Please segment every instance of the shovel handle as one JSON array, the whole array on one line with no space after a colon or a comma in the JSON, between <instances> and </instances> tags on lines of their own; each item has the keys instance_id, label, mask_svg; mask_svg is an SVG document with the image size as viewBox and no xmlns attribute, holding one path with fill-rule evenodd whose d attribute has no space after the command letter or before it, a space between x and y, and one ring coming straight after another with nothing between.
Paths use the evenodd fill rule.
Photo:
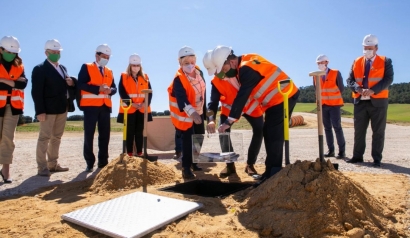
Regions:
<instances>
[{"instance_id":1,"label":"shovel handle","mask_svg":"<svg viewBox=\"0 0 410 238\"><path fill-rule=\"evenodd\" d=\"M128 111L131 107L132 106L132 102L131 99L121 99L120 105L121 107L124 111Z\"/></svg>"},{"instance_id":2,"label":"shovel handle","mask_svg":"<svg viewBox=\"0 0 410 238\"><path fill-rule=\"evenodd\" d=\"M285 79L287 80L282 80L278 81L278 90L281 94L285 96L285 95L287 96L292 92L293 88L293 86L292 79ZM288 92L283 92L281 88L282 83L283 84L287 84L285 83L289 84L290 87L289 88L287 91Z\"/></svg>"}]
</instances>

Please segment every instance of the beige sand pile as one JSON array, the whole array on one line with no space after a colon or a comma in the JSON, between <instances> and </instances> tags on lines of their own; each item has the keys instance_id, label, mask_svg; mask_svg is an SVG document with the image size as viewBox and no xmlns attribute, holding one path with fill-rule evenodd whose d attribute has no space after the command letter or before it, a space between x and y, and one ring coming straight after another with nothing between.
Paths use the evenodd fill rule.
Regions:
<instances>
[{"instance_id":1,"label":"beige sand pile","mask_svg":"<svg viewBox=\"0 0 410 238\"><path fill-rule=\"evenodd\" d=\"M98 173L90 189L95 192L100 192L124 189L134 189L142 186L166 184L173 183L175 180L175 173L172 169L161 163L148 161L139 157L124 156L123 163L118 163L120 158L119 157L113 160Z\"/></svg>"},{"instance_id":2,"label":"beige sand pile","mask_svg":"<svg viewBox=\"0 0 410 238\"><path fill-rule=\"evenodd\" d=\"M392 214L386 207L371 196L364 188L334 169L330 162L326 163L303 161L299 161L285 168L248 194L248 198L244 206L245 210L239 215L239 219L247 226L259 231L262 236L301 237L326 237L343 234L349 237L386 237L398 237L393 222L395 220Z\"/></svg>"}]
</instances>

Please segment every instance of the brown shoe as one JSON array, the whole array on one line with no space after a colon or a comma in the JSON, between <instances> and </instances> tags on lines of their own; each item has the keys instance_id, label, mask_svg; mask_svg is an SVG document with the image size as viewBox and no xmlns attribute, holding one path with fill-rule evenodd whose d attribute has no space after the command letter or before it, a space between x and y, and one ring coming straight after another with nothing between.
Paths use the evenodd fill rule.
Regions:
<instances>
[{"instance_id":1,"label":"brown shoe","mask_svg":"<svg viewBox=\"0 0 410 238\"><path fill-rule=\"evenodd\" d=\"M58 164L52 168L49 168L49 171L52 172L64 172L69 170L69 169L68 167L64 168L66 167L62 167Z\"/></svg>"},{"instance_id":2,"label":"brown shoe","mask_svg":"<svg viewBox=\"0 0 410 238\"><path fill-rule=\"evenodd\" d=\"M51 175L51 174L48 168L44 168L44 169L40 171L41 170L39 170L37 175L41 176L50 177Z\"/></svg>"},{"instance_id":3,"label":"brown shoe","mask_svg":"<svg viewBox=\"0 0 410 238\"><path fill-rule=\"evenodd\" d=\"M247 165L245 169L245 173L246 173L250 176L252 176L258 174L256 170L253 165Z\"/></svg>"},{"instance_id":4,"label":"brown shoe","mask_svg":"<svg viewBox=\"0 0 410 238\"><path fill-rule=\"evenodd\" d=\"M234 163L227 163L225 168L220 172L219 177L224 178L229 176L233 174L236 174L236 170L235 165Z\"/></svg>"}]
</instances>

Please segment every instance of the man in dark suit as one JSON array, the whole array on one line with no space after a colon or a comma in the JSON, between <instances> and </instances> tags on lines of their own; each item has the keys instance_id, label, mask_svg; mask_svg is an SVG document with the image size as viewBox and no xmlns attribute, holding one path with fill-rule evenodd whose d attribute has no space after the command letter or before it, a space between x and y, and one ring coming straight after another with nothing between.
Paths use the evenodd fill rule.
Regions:
<instances>
[{"instance_id":1,"label":"man in dark suit","mask_svg":"<svg viewBox=\"0 0 410 238\"><path fill-rule=\"evenodd\" d=\"M354 142L353 157L346 162L351 163L358 163L363 162L363 155L365 151L366 143L366 132L370 120L373 134L372 137L372 149L371 153L375 167L380 167L382 158L382 153L384 146L385 133L388 104L388 87L392 84L394 75L392 63L391 59L384 56L380 56L376 54L378 47L378 40L376 36L371 34L365 36L363 40L363 52L364 56L358 57L353 63L351 71L347 80L348 87L352 90L352 94L354 105Z\"/></svg>"},{"instance_id":2,"label":"man in dark suit","mask_svg":"<svg viewBox=\"0 0 410 238\"><path fill-rule=\"evenodd\" d=\"M73 102L75 95L76 79L68 75L66 67L59 64L61 45L58 40L53 39L46 42L45 47L45 54L47 58L44 62L34 67L32 74L32 96L35 107L35 113L37 118L40 123L40 129L36 152L36 158L38 166L38 175L43 176L50 176L52 172L61 172L68 171L70 168L61 167L58 162L59 154L59 149L67 118L67 112L72 112L75 110Z\"/></svg>"}]
</instances>

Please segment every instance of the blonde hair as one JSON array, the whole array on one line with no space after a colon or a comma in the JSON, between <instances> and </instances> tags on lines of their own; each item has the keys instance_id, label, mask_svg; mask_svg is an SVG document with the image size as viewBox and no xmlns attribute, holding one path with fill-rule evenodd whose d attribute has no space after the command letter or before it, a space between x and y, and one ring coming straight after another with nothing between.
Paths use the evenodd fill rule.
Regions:
<instances>
[{"instance_id":1,"label":"blonde hair","mask_svg":"<svg viewBox=\"0 0 410 238\"><path fill-rule=\"evenodd\" d=\"M141 64L140 66L140 70L137 74L137 79L140 75L144 80L148 80L145 77L145 73L143 72L143 68ZM131 76L132 75L131 64L129 64L126 70L126 73Z\"/></svg>"}]
</instances>

